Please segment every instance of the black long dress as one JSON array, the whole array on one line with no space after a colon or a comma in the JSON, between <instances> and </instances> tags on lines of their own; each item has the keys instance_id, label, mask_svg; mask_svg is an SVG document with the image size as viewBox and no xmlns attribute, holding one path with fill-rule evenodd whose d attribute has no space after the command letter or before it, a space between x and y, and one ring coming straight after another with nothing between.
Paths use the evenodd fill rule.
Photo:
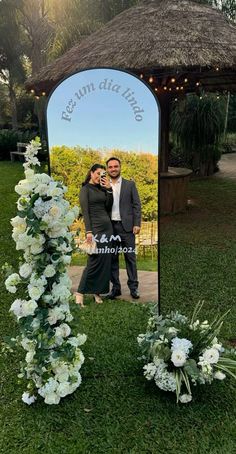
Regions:
<instances>
[{"instance_id":1,"label":"black long dress","mask_svg":"<svg viewBox=\"0 0 236 454\"><path fill-rule=\"evenodd\" d=\"M109 292L109 285L111 270L111 254L109 250L112 246L112 240L109 240L113 233L112 225L109 213L111 212L113 201L112 189L107 190L98 185L88 183L80 190L80 204L86 228L86 232L92 232L97 242L97 247L101 252L94 254L88 256L87 265L83 272L78 288L78 292L84 294L105 294Z\"/></svg>"}]
</instances>

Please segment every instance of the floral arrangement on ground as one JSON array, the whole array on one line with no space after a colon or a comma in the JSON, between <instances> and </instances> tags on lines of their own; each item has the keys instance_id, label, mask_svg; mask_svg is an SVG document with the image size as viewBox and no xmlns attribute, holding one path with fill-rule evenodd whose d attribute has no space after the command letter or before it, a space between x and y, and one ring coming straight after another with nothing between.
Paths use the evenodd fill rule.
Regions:
<instances>
[{"instance_id":1,"label":"floral arrangement on ground","mask_svg":"<svg viewBox=\"0 0 236 454\"><path fill-rule=\"evenodd\" d=\"M68 229L78 215L78 207L70 208L70 203L63 198L67 189L59 182L54 180L47 173L38 173L34 170L40 165L37 156L38 151L41 147L39 140L33 140L27 147L25 155L26 160L24 164L25 178L16 185L15 190L20 196L17 203L18 213L11 221L13 228L12 236L16 244L16 250L24 251L23 256L20 260L18 273L14 273L6 263L5 270L8 274L5 284L8 291L13 294L21 288L24 296L15 300L12 304L10 310L17 319L20 329L20 334L14 339L10 339L10 347L20 345L27 352L18 377L27 382L27 390L23 393L22 400L28 404L32 404L37 399L38 395L42 396L46 404L58 404L63 397L74 392L79 386L81 382L80 369L84 361L84 357L80 347L86 340L86 335L80 334L73 336L69 324L73 319L68 303L75 301L70 289L72 284L67 272L67 268L71 261L71 256L75 246L73 234Z\"/></svg>"},{"instance_id":2,"label":"floral arrangement on ground","mask_svg":"<svg viewBox=\"0 0 236 454\"><path fill-rule=\"evenodd\" d=\"M199 302L194 311L191 319L177 312L172 312L165 317L158 315L158 308L155 306L152 311L152 315L148 322L147 332L138 336L137 340L141 349L143 354L142 359L146 361L144 368L144 375L147 380L154 380L158 388L165 391L170 391L176 393L177 402L186 403L192 401L192 386L199 384L210 384L215 380L224 380L227 375L236 378L236 360L234 359L236 352L234 348L226 349L218 340L218 336L223 323L223 320L227 313L220 317L216 317L214 321L210 323L206 320L202 322L197 318L203 306L203 302Z\"/></svg>"}]
</instances>

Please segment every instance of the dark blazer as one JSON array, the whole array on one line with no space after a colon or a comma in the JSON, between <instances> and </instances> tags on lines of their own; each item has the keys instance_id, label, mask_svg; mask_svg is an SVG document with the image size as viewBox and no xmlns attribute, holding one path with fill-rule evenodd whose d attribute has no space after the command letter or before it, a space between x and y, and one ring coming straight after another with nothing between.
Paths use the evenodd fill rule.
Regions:
<instances>
[{"instance_id":1,"label":"dark blazer","mask_svg":"<svg viewBox=\"0 0 236 454\"><path fill-rule=\"evenodd\" d=\"M123 228L127 232L131 232L134 226L141 226L141 205L139 195L134 181L122 178L121 188L120 193L120 200L119 204L121 220Z\"/></svg>"}]
</instances>

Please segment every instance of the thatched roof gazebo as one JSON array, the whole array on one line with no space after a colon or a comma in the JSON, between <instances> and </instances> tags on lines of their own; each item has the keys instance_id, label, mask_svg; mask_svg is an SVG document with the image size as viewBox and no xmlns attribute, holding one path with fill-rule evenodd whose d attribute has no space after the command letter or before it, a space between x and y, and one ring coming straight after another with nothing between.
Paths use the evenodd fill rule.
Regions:
<instances>
[{"instance_id":1,"label":"thatched roof gazebo","mask_svg":"<svg viewBox=\"0 0 236 454\"><path fill-rule=\"evenodd\" d=\"M201 90L212 91L235 91L236 85L236 25L228 20L219 10L195 1L183 0L146 0L136 6L122 12L96 32L71 49L62 56L49 65L43 68L35 77L28 80L26 85L28 89L34 90L39 97L42 92L48 93L59 81L75 72L86 68L105 67L111 67L129 70L150 83L159 100L161 108L161 151L160 170L167 174L168 168L169 111L172 99L181 96L187 93Z\"/></svg>"}]
</instances>

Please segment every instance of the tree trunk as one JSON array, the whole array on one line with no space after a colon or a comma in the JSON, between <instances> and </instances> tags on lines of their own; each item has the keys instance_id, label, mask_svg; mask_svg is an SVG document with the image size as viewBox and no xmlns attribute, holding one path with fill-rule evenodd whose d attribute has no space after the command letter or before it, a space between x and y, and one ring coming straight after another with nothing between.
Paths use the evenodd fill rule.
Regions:
<instances>
[{"instance_id":1,"label":"tree trunk","mask_svg":"<svg viewBox=\"0 0 236 454\"><path fill-rule=\"evenodd\" d=\"M12 129L16 130L18 129L17 114L16 96L12 83L10 82L8 87L9 91L10 106L11 110L12 125Z\"/></svg>"}]
</instances>

